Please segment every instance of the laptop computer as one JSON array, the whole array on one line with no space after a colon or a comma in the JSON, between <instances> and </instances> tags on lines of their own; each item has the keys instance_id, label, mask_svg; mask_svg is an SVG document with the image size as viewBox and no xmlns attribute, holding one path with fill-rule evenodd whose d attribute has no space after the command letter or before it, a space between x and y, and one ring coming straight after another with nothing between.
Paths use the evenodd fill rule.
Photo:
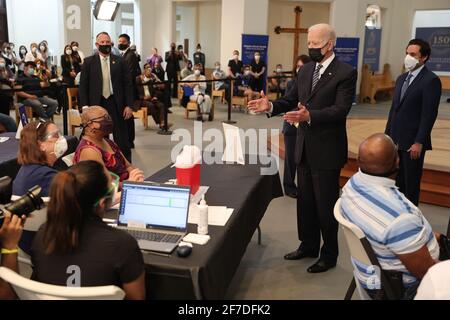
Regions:
<instances>
[{"instance_id":1,"label":"laptop computer","mask_svg":"<svg viewBox=\"0 0 450 320\"><path fill-rule=\"evenodd\" d=\"M190 196L190 188L180 186L149 183L129 182L125 181L123 186L119 211L118 224L118 228L126 231L136 238L140 249L145 250L166 253L171 253L177 246L187 232L187 226Z\"/></svg>"}]
</instances>

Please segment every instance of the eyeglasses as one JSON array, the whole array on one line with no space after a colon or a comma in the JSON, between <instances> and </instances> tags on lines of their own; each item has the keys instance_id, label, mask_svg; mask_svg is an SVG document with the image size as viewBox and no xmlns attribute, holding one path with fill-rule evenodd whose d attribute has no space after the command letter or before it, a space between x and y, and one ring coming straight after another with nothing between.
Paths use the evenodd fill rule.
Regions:
<instances>
[{"instance_id":1,"label":"eyeglasses","mask_svg":"<svg viewBox=\"0 0 450 320\"><path fill-rule=\"evenodd\" d=\"M91 122L100 122L102 120L112 120L112 119L109 114L105 114L105 115L100 117L94 118L88 121L88 123Z\"/></svg>"},{"instance_id":2,"label":"eyeglasses","mask_svg":"<svg viewBox=\"0 0 450 320\"><path fill-rule=\"evenodd\" d=\"M95 203L95 207L96 206L100 203L101 200L105 198L107 199L111 199L111 202L114 202L116 197L119 190L120 182L120 177L114 173L109 171L109 173L111 177L112 180L111 185L106 194Z\"/></svg>"},{"instance_id":3,"label":"eyeglasses","mask_svg":"<svg viewBox=\"0 0 450 320\"><path fill-rule=\"evenodd\" d=\"M36 127L36 132L39 130L41 126L46 124L48 121L46 119L40 118L39 117L39 122L37 126Z\"/></svg>"},{"instance_id":4,"label":"eyeglasses","mask_svg":"<svg viewBox=\"0 0 450 320\"><path fill-rule=\"evenodd\" d=\"M46 141L52 138L57 139L58 139L63 136L62 135L60 131L61 130L58 130L54 131L44 136L41 140L42 141Z\"/></svg>"}]
</instances>

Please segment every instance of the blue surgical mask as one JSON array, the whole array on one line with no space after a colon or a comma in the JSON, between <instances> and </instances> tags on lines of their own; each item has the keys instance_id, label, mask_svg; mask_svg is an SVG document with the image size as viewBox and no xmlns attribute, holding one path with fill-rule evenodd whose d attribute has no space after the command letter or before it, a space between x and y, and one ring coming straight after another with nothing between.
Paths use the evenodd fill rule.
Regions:
<instances>
[{"instance_id":1,"label":"blue surgical mask","mask_svg":"<svg viewBox=\"0 0 450 320\"><path fill-rule=\"evenodd\" d=\"M28 68L28 73L30 76L34 76L35 74L35 69L31 68L29 70Z\"/></svg>"}]
</instances>

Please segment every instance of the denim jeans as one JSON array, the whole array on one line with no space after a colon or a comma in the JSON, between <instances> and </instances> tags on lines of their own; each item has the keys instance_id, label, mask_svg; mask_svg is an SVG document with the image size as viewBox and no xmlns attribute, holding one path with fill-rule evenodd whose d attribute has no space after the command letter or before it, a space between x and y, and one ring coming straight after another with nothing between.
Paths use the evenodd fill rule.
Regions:
<instances>
[{"instance_id":1,"label":"denim jeans","mask_svg":"<svg viewBox=\"0 0 450 320\"><path fill-rule=\"evenodd\" d=\"M25 106L29 106L32 107L34 113L36 113L39 117L43 118L48 119L54 114L57 109L58 105L57 101L48 97L40 97L37 99L28 99L22 102ZM47 105L46 109L42 106Z\"/></svg>"}]
</instances>

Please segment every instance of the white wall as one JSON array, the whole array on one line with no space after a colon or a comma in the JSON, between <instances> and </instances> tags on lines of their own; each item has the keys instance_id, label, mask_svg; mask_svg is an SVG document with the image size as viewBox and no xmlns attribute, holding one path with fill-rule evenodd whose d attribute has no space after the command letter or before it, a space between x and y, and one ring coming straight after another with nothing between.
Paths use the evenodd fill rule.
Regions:
<instances>
[{"instance_id":1,"label":"white wall","mask_svg":"<svg viewBox=\"0 0 450 320\"><path fill-rule=\"evenodd\" d=\"M30 44L34 42L38 43L44 40L48 41L50 49L52 50L54 55L60 56L64 47L64 32L59 32L64 29L63 20L63 16L62 1L58 0L42 0L38 1L28 0L7 0L8 28L10 41L15 43L17 50L20 45L24 45L29 49Z\"/></svg>"},{"instance_id":2,"label":"white wall","mask_svg":"<svg viewBox=\"0 0 450 320\"><path fill-rule=\"evenodd\" d=\"M242 35L244 31L244 24L245 0L223 0L222 5L221 37L220 61L224 70L232 56L233 50L237 50L241 51L242 43Z\"/></svg>"},{"instance_id":3,"label":"white wall","mask_svg":"<svg viewBox=\"0 0 450 320\"><path fill-rule=\"evenodd\" d=\"M198 7L199 3L195 2L185 2L176 4L176 14L179 14L181 16L181 20L176 24L178 24L177 28L180 32L180 36L176 43L184 45L184 40L187 39L189 40L189 48L190 60L198 40L197 38L198 34Z\"/></svg>"},{"instance_id":4,"label":"white wall","mask_svg":"<svg viewBox=\"0 0 450 320\"><path fill-rule=\"evenodd\" d=\"M300 21L301 27L306 28L314 24L323 22L328 24L330 7L329 3L290 1L271 0L269 4L269 11L270 13L268 21L269 29L269 56L268 71L270 75L279 62L283 65L284 70L291 70L293 67L294 35L289 33L283 33L278 35L273 31L277 25L285 28L294 28L295 24L295 14L294 10L296 6L301 6L303 10ZM307 54L307 34L301 34L299 44L299 54Z\"/></svg>"},{"instance_id":5,"label":"white wall","mask_svg":"<svg viewBox=\"0 0 450 320\"><path fill-rule=\"evenodd\" d=\"M220 61L221 43L221 7L222 5L220 0L216 2L200 2L198 8L198 41L202 46L202 50L206 56L206 68L213 68L216 61ZM192 48L191 59L194 51L197 44L196 42Z\"/></svg>"},{"instance_id":6,"label":"white wall","mask_svg":"<svg viewBox=\"0 0 450 320\"><path fill-rule=\"evenodd\" d=\"M268 28L269 6L269 0L246 0L245 3L244 33L247 34L264 35L268 35Z\"/></svg>"}]
</instances>

